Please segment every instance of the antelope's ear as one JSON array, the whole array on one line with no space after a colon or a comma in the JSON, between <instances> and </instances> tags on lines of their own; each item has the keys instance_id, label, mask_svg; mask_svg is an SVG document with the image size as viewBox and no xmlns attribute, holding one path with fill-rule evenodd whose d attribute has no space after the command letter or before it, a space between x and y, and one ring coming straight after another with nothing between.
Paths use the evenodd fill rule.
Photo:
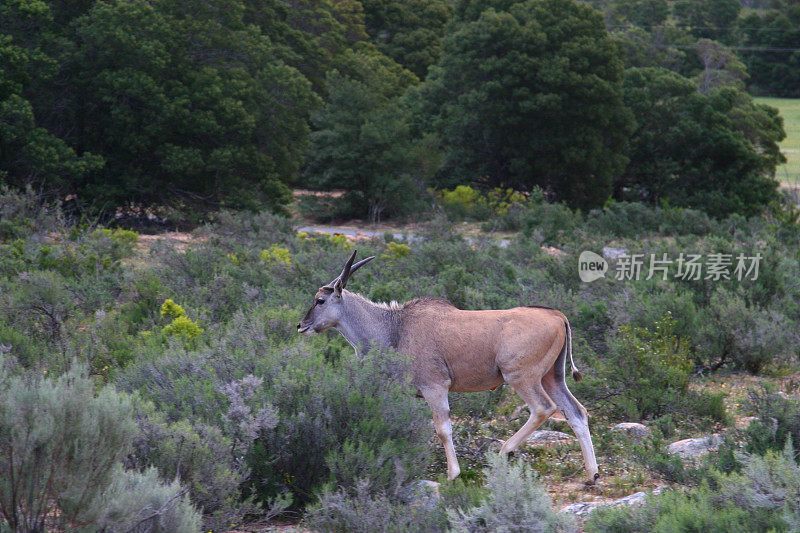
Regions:
<instances>
[{"instance_id":1,"label":"antelope's ear","mask_svg":"<svg viewBox=\"0 0 800 533\"><path fill-rule=\"evenodd\" d=\"M341 296L342 291L344 287L341 277L340 277L333 281L333 294L337 296Z\"/></svg>"}]
</instances>

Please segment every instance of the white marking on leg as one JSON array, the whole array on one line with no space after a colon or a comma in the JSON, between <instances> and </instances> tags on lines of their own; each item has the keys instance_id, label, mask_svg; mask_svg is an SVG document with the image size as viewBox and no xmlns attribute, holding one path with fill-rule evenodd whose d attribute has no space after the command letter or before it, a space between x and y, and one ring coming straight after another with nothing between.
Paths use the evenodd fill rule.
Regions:
<instances>
[{"instance_id":1,"label":"white marking on leg","mask_svg":"<svg viewBox=\"0 0 800 533\"><path fill-rule=\"evenodd\" d=\"M450 412L446 389L427 389L421 391L426 401L429 405L433 413L433 421L436 432L444 447L447 464L447 474L448 480L454 480L460 473L460 469L457 458L452 437L452 423L449 416Z\"/></svg>"},{"instance_id":2,"label":"white marking on leg","mask_svg":"<svg viewBox=\"0 0 800 533\"><path fill-rule=\"evenodd\" d=\"M564 416L578 439L580 445L589 482L593 484L599 471L588 424L588 417L585 409L572 395L564 382L545 380L545 388Z\"/></svg>"}]
</instances>

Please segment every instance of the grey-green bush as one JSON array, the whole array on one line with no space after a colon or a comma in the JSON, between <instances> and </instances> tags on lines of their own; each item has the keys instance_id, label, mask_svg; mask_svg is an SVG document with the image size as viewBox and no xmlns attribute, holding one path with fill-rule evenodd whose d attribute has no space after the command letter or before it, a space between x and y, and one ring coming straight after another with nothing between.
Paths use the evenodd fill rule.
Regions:
<instances>
[{"instance_id":1,"label":"grey-green bush","mask_svg":"<svg viewBox=\"0 0 800 533\"><path fill-rule=\"evenodd\" d=\"M110 485L103 494L101 504L101 515L97 522L97 531L104 532L149 533L193 533L201 530L202 516L194 507L177 479L168 485L160 481L157 468L149 468L142 473L123 470L120 465L115 471Z\"/></svg>"},{"instance_id":2,"label":"grey-green bush","mask_svg":"<svg viewBox=\"0 0 800 533\"><path fill-rule=\"evenodd\" d=\"M449 510L448 515L453 531L476 533L481 532L506 531L513 532L533 532L546 531L559 532L578 531L573 521L568 515L556 513L553 509L552 502L544 487L539 483L533 470L526 464L521 461L509 460L502 456L489 454L489 466L485 470L487 497L480 505L466 509Z\"/></svg>"},{"instance_id":3,"label":"grey-green bush","mask_svg":"<svg viewBox=\"0 0 800 533\"><path fill-rule=\"evenodd\" d=\"M24 191L10 188L4 185L0 189L0 243L7 240L22 238L34 232L43 233L54 230L64 222L59 204L48 205L29 185Z\"/></svg>"},{"instance_id":4,"label":"grey-green bush","mask_svg":"<svg viewBox=\"0 0 800 533\"><path fill-rule=\"evenodd\" d=\"M326 362L322 353L303 348L275 350L269 367L263 369L271 400L281 415L275 428L262 430L246 459L253 471L251 489L263 501L285 492L292 493L297 504L303 505L315 499L317 493L327 484L332 487L354 487L361 478L371 479L370 490L393 496L409 481L419 478L427 467L430 451L428 443L431 437L429 414L410 382L407 358L388 351L371 351L357 355L347 349L335 362ZM290 359L291 365L283 364Z\"/></svg>"},{"instance_id":5,"label":"grey-green bush","mask_svg":"<svg viewBox=\"0 0 800 533\"><path fill-rule=\"evenodd\" d=\"M336 491L325 490L314 505L309 508L303 523L312 531L339 533L434 532L444 531L447 525L446 514L433 496L429 495L414 501L404 501L388 497L370 487L369 481L365 479L360 481L350 491L343 489Z\"/></svg>"},{"instance_id":6,"label":"grey-green bush","mask_svg":"<svg viewBox=\"0 0 800 533\"><path fill-rule=\"evenodd\" d=\"M740 473L725 474L711 471L709 480L697 487L684 492L672 491L649 497L643 506L600 508L593 513L586 524L586 532L591 533L629 532L634 533L688 531L701 531L711 533L727 533L733 531L797 531L800 526L800 468L794 458L794 451L790 443L782 452L767 452L766 456L752 455L745 458L745 465Z\"/></svg>"},{"instance_id":7,"label":"grey-green bush","mask_svg":"<svg viewBox=\"0 0 800 533\"><path fill-rule=\"evenodd\" d=\"M95 394L94 385L78 367L55 379L13 375L4 356L0 363L0 509L6 524L16 531L40 531L53 526L48 520L53 520L63 525L77 523L95 523L102 514L102 495L112 481L114 469L127 452L128 444L135 432L130 401L107 386Z\"/></svg>"},{"instance_id":8,"label":"grey-green bush","mask_svg":"<svg viewBox=\"0 0 800 533\"><path fill-rule=\"evenodd\" d=\"M651 328L624 326L609 340L609 354L593 362L596 372L587 373L587 380L576 385L576 389L582 397L592 398L589 402L596 408L616 417L632 420L657 417L677 411L724 420L724 406L721 395L702 394L691 391L688 386L693 365L690 355L688 343L674 334L674 322L668 313Z\"/></svg>"},{"instance_id":9,"label":"grey-green bush","mask_svg":"<svg viewBox=\"0 0 800 533\"><path fill-rule=\"evenodd\" d=\"M748 453L764 454L768 451L781 451L788 442L800 443L800 399L782 394L769 387L763 386L761 388L749 390L745 405L748 411L760 419L752 423L744 430L745 448Z\"/></svg>"},{"instance_id":10,"label":"grey-green bush","mask_svg":"<svg viewBox=\"0 0 800 533\"><path fill-rule=\"evenodd\" d=\"M787 317L780 312L748 305L740 295L719 288L712 296L706 315L707 319L699 331L699 348L703 362L712 369L728 364L755 374L770 365L784 365L795 359L800 338L797 329Z\"/></svg>"}]
</instances>

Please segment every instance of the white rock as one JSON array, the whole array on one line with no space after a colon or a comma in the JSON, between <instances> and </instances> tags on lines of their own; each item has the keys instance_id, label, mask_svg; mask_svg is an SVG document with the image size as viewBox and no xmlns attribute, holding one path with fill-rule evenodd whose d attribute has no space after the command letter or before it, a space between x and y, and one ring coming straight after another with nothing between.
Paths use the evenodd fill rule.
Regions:
<instances>
[{"instance_id":1,"label":"white rock","mask_svg":"<svg viewBox=\"0 0 800 533\"><path fill-rule=\"evenodd\" d=\"M621 506L640 505L644 503L649 492L641 491L609 502L582 502L569 505L561 509L561 512L573 515L582 518L588 517L593 511L599 507L612 507ZM659 494L663 489L655 489L651 494Z\"/></svg>"},{"instance_id":2,"label":"white rock","mask_svg":"<svg viewBox=\"0 0 800 533\"><path fill-rule=\"evenodd\" d=\"M528 442L534 444L549 444L562 443L573 440L576 438L572 435L557 431L541 430L537 430L528 438Z\"/></svg>"},{"instance_id":3,"label":"white rock","mask_svg":"<svg viewBox=\"0 0 800 533\"><path fill-rule=\"evenodd\" d=\"M613 501L614 502L609 503L609 506L634 505L638 505L643 504L648 493L644 491L640 491L624 497ZM654 493L660 492L659 490Z\"/></svg>"},{"instance_id":4,"label":"white rock","mask_svg":"<svg viewBox=\"0 0 800 533\"><path fill-rule=\"evenodd\" d=\"M720 436L715 434L709 437L704 437L685 439L673 443L668 446L668 453L679 456L682 458L692 458L699 457L713 450L717 449L723 440Z\"/></svg>"},{"instance_id":5,"label":"white rock","mask_svg":"<svg viewBox=\"0 0 800 533\"><path fill-rule=\"evenodd\" d=\"M593 511L598 507L602 505L601 503L593 502L582 502L578 503L574 503L562 508L560 512L573 515L577 517L587 517Z\"/></svg>"},{"instance_id":6,"label":"white rock","mask_svg":"<svg viewBox=\"0 0 800 533\"><path fill-rule=\"evenodd\" d=\"M623 433L633 438L640 439L647 438L650 434L650 429L645 425L638 423L629 423L619 423L612 427L611 430Z\"/></svg>"}]
</instances>

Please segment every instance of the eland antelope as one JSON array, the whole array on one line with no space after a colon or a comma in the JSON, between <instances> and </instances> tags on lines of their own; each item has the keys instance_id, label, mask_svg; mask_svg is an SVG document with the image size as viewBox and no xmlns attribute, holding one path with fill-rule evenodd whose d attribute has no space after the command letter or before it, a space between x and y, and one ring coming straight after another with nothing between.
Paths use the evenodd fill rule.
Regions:
<instances>
[{"instance_id":1,"label":"eland antelope","mask_svg":"<svg viewBox=\"0 0 800 533\"><path fill-rule=\"evenodd\" d=\"M599 474L589 429L587 411L568 390L565 380L565 363L569 357L573 378L577 381L581 377L572 359L570 323L562 312L549 308L532 306L501 310L461 311L443 299L417 299L401 304L376 303L358 294L345 290L350 275L375 257L369 257L354 263L355 250L338 277L318 290L307 314L297 326L298 332L310 335L331 328L337 329L355 349L381 346L390 347L411 358L414 384L431 408L436 432L445 449L448 479L455 479L460 473L452 437L448 392L472 392L492 389L506 381L530 408L530 416L523 426L502 445L500 454L511 453L532 434L545 420L559 410L572 428L580 443L589 484L594 483Z\"/></svg>"}]
</instances>

